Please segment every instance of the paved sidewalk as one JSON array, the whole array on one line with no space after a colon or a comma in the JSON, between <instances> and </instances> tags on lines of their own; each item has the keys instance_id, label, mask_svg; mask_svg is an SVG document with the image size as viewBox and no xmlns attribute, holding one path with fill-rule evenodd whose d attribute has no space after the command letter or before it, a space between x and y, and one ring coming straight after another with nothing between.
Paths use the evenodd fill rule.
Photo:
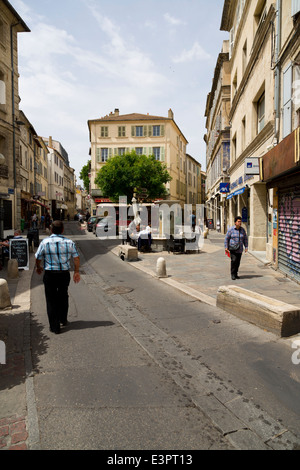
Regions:
<instances>
[{"instance_id":1,"label":"paved sidewalk","mask_svg":"<svg viewBox=\"0 0 300 470\"><path fill-rule=\"evenodd\" d=\"M204 302L215 305L218 290L220 286L235 285L296 306L300 306L300 285L280 272L273 269L267 262L263 253L256 252L243 254L239 271L240 280L232 281L230 274L230 259L225 255L224 244L224 235L211 231L202 248L201 253L176 254L165 252L139 253L139 262L132 262L133 266L156 276L156 266L158 258L163 257L166 262L168 279L161 280L179 288L189 294L195 296Z\"/></svg>"},{"instance_id":2,"label":"paved sidewalk","mask_svg":"<svg viewBox=\"0 0 300 470\"><path fill-rule=\"evenodd\" d=\"M7 279L7 264L0 272L0 278L7 280L13 308L9 310L0 310L0 341L5 342L6 352L6 364L0 364L0 450L26 450L35 448L34 439L35 431L32 425L34 414L34 397L31 380L30 322L30 285L34 260L34 254L30 253L30 271L19 271L19 280L8 280ZM33 410L29 417L28 410Z\"/></svg>"},{"instance_id":3,"label":"paved sidewalk","mask_svg":"<svg viewBox=\"0 0 300 470\"><path fill-rule=\"evenodd\" d=\"M0 450L12 450L39 449L39 434L33 384L30 342L30 288L32 272L34 265L34 254L30 253L30 271L20 271L20 276L18 280L8 281L13 309L9 311L0 311L0 341L4 341L6 348L6 365L0 365ZM300 285L290 280L279 272L272 269L261 257L261 253L256 253L243 255L239 274L241 279L232 282L230 275L230 259L224 255L224 236L211 231L208 239L204 241L204 245L200 253L190 254L170 254L166 252L140 253L138 262L129 263L134 267L155 276L157 259L162 256L166 261L168 278L160 280L210 305L215 305L218 288L223 285L238 285L245 288L300 307ZM0 278L7 279L7 270L3 269L0 273ZM112 251L117 254L116 248Z\"/></svg>"}]
</instances>

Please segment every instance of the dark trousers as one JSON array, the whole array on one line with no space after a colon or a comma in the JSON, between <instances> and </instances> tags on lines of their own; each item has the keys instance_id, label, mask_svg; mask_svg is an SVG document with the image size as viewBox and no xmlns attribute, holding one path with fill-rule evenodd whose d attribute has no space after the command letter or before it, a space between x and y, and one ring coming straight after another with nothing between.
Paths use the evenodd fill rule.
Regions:
<instances>
[{"instance_id":1,"label":"dark trousers","mask_svg":"<svg viewBox=\"0 0 300 470\"><path fill-rule=\"evenodd\" d=\"M56 331L60 329L60 322L63 323L67 321L68 310L69 306L69 300L68 289L70 282L70 275L69 271L45 271L43 279L45 290L46 301L48 318L49 319L50 329Z\"/></svg>"},{"instance_id":2,"label":"dark trousers","mask_svg":"<svg viewBox=\"0 0 300 470\"><path fill-rule=\"evenodd\" d=\"M242 253L238 253L232 252L230 253L231 257L231 275L233 276L237 276L240 264Z\"/></svg>"}]
</instances>

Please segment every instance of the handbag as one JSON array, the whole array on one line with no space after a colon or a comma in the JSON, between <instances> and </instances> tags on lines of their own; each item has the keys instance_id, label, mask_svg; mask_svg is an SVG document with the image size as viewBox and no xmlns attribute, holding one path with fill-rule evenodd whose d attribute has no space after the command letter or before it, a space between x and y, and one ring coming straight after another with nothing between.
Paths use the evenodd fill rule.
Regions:
<instances>
[{"instance_id":1,"label":"handbag","mask_svg":"<svg viewBox=\"0 0 300 470\"><path fill-rule=\"evenodd\" d=\"M229 245L229 250L230 252L234 252L240 249L240 230L239 233L239 240L238 244L237 242L231 245Z\"/></svg>"}]
</instances>

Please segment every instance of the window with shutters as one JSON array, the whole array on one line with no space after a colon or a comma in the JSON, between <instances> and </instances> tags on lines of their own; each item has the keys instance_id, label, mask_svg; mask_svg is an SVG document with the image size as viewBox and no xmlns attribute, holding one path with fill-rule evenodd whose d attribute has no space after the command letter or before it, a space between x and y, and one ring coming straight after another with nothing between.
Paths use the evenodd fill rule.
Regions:
<instances>
[{"instance_id":1,"label":"window with shutters","mask_svg":"<svg viewBox=\"0 0 300 470\"><path fill-rule=\"evenodd\" d=\"M136 154L138 155L142 155L143 153L143 148L141 147L137 147L139 148L135 148Z\"/></svg>"},{"instance_id":2,"label":"window with shutters","mask_svg":"<svg viewBox=\"0 0 300 470\"><path fill-rule=\"evenodd\" d=\"M161 150L160 147L154 147L153 150L153 154L155 157L155 159L159 161L160 159L161 154Z\"/></svg>"},{"instance_id":3,"label":"window with shutters","mask_svg":"<svg viewBox=\"0 0 300 470\"><path fill-rule=\"evenodd\" d=\"M106 126L102 126L101 129L101 138L109 137L108 136L108 127Z\"/></svg>"},{"instance_id":4,"label":"window with shutters","mask_svg":"<svg viewBox=\"0 0 300 470\"><path fill-rule=\"evenodd\" d=\"M284 138L292 132L292 76L293 68L291 62L283 72L283 131L282 129L283 134L282 137Z\"/></svg>"},{"instance_id":5,"label":"window with shutters","mask_svg":"<svg viewBox=\"0 0 300 470\"><path fill-rule=\"evenodd\" d=\"M108 159L108 148L101 148L101 162L106 162Z\"/></svg>"},{"instance_id":6,"label":"window with shutters","mask_svg":"<svg viewBox=\"0 0 300 470\"><path fill-rule=\"evenodd\" d=\"M0 69L0 109L5 109L4 107L6 103L6 89L5 78L4 74Z\"/></svg>"},{"instance_id":7,"label":"window with shutters","mask_svg":"<svg viewBox=\"0 0 300 470\"><path fill-rule=\"evenodd\" d=\"M257 132L259 133L264 128L265 124L265 93L263 93L257 103Z\"/></svg>"},{"instance_id":8,"label":"window with shutters","mask_svg":"<svg viewBox=\"0 0 300 470\"><path fill-rule=\"evenodd\" d=\"M135 132L136 137L143 137L144 133L143 135L143 126L136 126L135 131L136 129L136 134Z\"/></svg>"},{"instance_id":9,"label":"window with shutters","mask_svg":"<svg viewBox=\"0 0 300 470\"><path fill-rule=\"evenodd\" d=\"M161 135L161 127L160 125L156 125L154 126L153 127L153 134L154 138L156 135L156 137Z\"/></svg>"},{"instance_id":10,"label":"window with shutters","mask_svg":"<svg viewBox=\"0 0 300 470\"><path fill-rule=\"evenodd\" d=\"M126 135L126 127L124 126L119 126L118 129L118 137L125 137Z\"/></svg>"}]
</instances>

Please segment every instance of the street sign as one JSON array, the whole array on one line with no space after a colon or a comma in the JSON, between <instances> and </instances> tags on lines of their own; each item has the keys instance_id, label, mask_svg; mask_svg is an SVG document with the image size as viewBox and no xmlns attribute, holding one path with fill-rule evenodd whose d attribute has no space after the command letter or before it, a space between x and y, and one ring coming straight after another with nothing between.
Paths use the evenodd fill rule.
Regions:
<instances>
[{"instance_id":1,"label":"street sign","mask_svg":"<svg viewBox=\"0 0 300 470\"><path fill-rule=\"evenodd\" d=\"M259 175L260 173L259 163L259 159L257 158L246 158L245 161L245 174L248 175Z\"/></svg>"},{"instance_id":2,"label":"street sign","mask_svg":"<svg viewBox=\"0 0 300 470\"><path fill-rule=\"evenodd\" d=\"M220 190L219 188L220 193L230 193L230 183L220 183Z\"/></svg>"}]
</instances>

